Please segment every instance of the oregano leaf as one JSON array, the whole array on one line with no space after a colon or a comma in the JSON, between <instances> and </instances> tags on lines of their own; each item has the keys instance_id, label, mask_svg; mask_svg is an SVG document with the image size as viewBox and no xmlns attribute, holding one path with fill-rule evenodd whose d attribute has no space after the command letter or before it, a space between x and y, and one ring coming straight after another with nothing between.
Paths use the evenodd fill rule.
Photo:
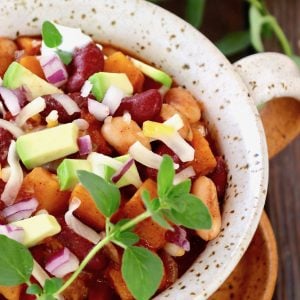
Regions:
<instances>
[{"instance_id":1,"label":"oregano leaf","mask_svg":"<svg viewBox=\"0 0 300 300\"><path fill-rule=\"evenodd\" d=\"M109 218L117 211L120 205L120 201L121 197L119 189L115 185L108 182L99 176L90 172L81 170L77 172L79 180L92 196L95 202L97 207L105 217Z\"/></svg>"},{"instance_id":2,"label":"oregano leaf","mask_svg":"<svg viewBox=\"0 0 300 300\"><path fill-rule=\"evenodd\" d=\"M21 244L3 235L0 235L0 285L8 286L12 286L21 284L29 281L30 277L32 273L33 265L33 259L31 254L27 248Z\"/></svg>"},{"instance_id":3,"label":"oregano leaf","mask_svg":"<svg viewBox=\"0 0 300 300\"><path fill-rule=\"evenodd\" d=\"M62 44L62 36L53 23L49 22L50 21L45 21L42 26L42 37L44 42L47 47L51 48L55 48Z\"/></svg>"},{"instance_id":4,"label":"oregano leaf","mask_svg":"<svg viewBox=\"0 0 300 300\"><path fill-rule=\"evenodd\" d=\"M161 281L163 274L163 264L159 257L155 254L149 250L142 247L132 246L127 248L124 252L122 262L122 269L121 267L122 275L128 288L134 297L139 300L148 300L157 290Z\"/></svg>"}]
</instances>

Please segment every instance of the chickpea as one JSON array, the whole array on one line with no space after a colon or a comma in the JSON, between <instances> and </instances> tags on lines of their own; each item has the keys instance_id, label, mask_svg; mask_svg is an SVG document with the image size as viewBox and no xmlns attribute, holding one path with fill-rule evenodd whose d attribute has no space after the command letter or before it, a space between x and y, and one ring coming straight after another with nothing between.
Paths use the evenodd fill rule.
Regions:
<instances>
[{"instance_id":1,"label":"chickpea","mask_svg":"<svg viewBox=\"0 0 300 300\"><path fill-rule=\"evenodd\" d=\"M151 149L150 143L148 138L144 136L141 129L135 121L131 120L128 122L121 117L107 117L102 127L101 131L103 136L108 143L113 147L121 154L127 154L129 147L137 141L141 142L143 145L149 149Z\"/></svg>"},{"instance_id":2,"label":"chickpea","mask_svg":"<svg viewBox=\"0 0 300 300\"><path fill-rule=\"evenodd\" d=\"M193 139L193 135L190 124L186 117L180 113L172 106L168 104L163 104L162 107L160 114L160 115L164 121L168 119L177 113L178 113L183 121L184 125L183 128L180 129L179 132L182 137L188 141L190 141Z\"/></svg>"},{"instance_id":3,"label":"chickpea","mask_svg":"<svg viewBox=\"0 0 300 300\"><path fill-rule=\"evenodd\" d=\"M220 233L221 227L221 217L217 194L216 186L212 180L205 176L199 176L194 182L192 186L192 193L201 199L207 206L210 212L212 219L212 225L211 229L205 230L198 230L196 231L199 236L206 241L214 239Z\"/></svg>"},{"instance_id":4,"label":"chickpea","mask_svg":"<svg viewBox=\"0 0 300 300\"><path fill-rule=\"evenodd\" d=\"M201 113L200 106L197 100L186 90L180 87L175 87L177 88L171 88L167 93L164 98L164 99L166 103L171 105L179 112L187 118L190 123L193 123L199 121L201 117Z\"/></svg>"}]
</instances>

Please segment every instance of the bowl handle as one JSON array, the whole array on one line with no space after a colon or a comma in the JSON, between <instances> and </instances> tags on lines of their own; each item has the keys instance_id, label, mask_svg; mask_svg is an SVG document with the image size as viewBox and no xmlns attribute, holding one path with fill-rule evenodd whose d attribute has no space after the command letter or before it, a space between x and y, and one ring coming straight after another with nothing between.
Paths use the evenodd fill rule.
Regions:
<instances>
[{"instance_id":1,"label":"bowl handle","mask_svg":"<svg viewBox=\"0 0 300 300\"><path fill-rule=\"evenodd\" d=\"M244 58L236 62L234 65L235 70L240 76L248 88L250 94L254 100L257 107L260 111L266 134L268 145L270 158L286 147L288 143L298 136L300 132L300 68L288 57L282 54L276 53L259 53ZM271 101L266 107L266 103L273 99L277 101Z\"/></svg>"}]
</instances>

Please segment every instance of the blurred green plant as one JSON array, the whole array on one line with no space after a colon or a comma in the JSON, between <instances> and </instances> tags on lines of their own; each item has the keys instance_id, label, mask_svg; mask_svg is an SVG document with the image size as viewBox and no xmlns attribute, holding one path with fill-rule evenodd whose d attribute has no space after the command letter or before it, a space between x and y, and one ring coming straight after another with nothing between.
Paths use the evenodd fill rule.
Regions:
<instances>
[{"instance_id":1,"label":"blurred green plant","mask_svg":"<svg viewBox=\"0 0 300 300\"><path fill-rule=\"evenodd\" d=\"M216 46L228 57L246 50L251 47L257 52L264 52L264 41L268 38L275 37L279 43L282 49L282 52L290 57L300 66L300 56L295 54L292 46L278 22L276 18L270 13L264 0L246 0L249 4L249 10L248 14L249 26L247 30L229 33L220 40L216 42ZM184 14L185 20L197 28L200 29L205 11L206 0L185 0L185 10ZM148 0L158 4L169 0Z\"/></svg>"}]
</instances>

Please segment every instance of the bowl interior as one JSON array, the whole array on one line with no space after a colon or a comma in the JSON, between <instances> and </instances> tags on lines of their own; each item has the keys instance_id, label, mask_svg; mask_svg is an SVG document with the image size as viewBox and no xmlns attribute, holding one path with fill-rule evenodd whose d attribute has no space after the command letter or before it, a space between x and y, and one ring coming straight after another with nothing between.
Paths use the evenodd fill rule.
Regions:
<instances>
[{"instance_id":1,"label":"bowl interior","mask_svg":"<svg viewBox=\"0 0 300 300\"><path fill-rule=\"evenodd\" d=\"M228 183L222 220L222 231L218 238L210 242L205 250L190 269L171 287L159 295L156 299L189 299L193 298L205 299L217 289L234 268L249 244L258 224L266 196L268 167L266 144L260 118L244 85L224 56L201 34L185 22L168 12L145 1L133 0L104 0L100 1L58 0L47 1L37 0L17 0L13 1L0 1L0 36L14 37L19 34L38 34L43 20L54 20L64 25L80 27L98 41L116 45L152 63L168 72L181 85L185 87L205 105L205 117L211 130L215 133L220 149L226 160L229 168Z\"/></svg>"}]
</instances>

